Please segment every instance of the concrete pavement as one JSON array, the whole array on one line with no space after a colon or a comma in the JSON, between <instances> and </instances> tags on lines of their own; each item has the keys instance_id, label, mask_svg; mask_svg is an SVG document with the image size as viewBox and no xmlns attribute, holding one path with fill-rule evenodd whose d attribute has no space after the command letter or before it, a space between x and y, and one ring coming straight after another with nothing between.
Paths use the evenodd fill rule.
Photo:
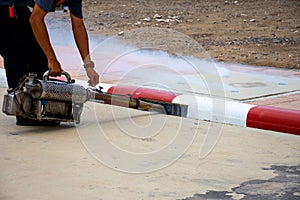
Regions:
<instances>
[{"instance_id":1,"label":"concrete pavement","mask_svg":"<svg viewBox=\"0 0 300 200\"><path fill-rule=\"evenodd\" d=\"M64 123L57 127L25 127L15 126L15 119L0 113L0 130L0 199L148 199L296 199L300 198L300 140L299 136L197 120L154 114L88 102L85 106L81 124L77 126L71 123ZM139 59L135 53L113 59L121 52L101 52L104 47L100 45L98 53L96 48L93 55L104 83L116 84L143 85L149 87L160 87L171 88L181 92L192 93L196 91L197 95L217 95L224 94L227 98L237 101L300 110L300 77L298 71L254 67L220 63L212 71L205 68L196 68L185 65L185 60L177 60L162 53L152 54L138 51ZM71 72L72 76L80 80L87 80L75 50L69 47L57 46L55 51L59 51L65 70ZM5 77L2 69L0 95L3 96L5 89ZM145 74L145 78L141 80L141 73ZM199 64L199 60L190 60ZM218 84L206 84L211 81Z\"/></svg>"},{"instance_id":2,"label":"concrete pavement","mask_svg":"<svg viewBox=\"0 0 300 200\"><path fill-rule=\"evenodd\" d=\"M296 136L267 131L224 125L221 130L222 134L212 150L205 158L199 159L199 153L204 139L209 132L208 128L218 124L174 117L166 117L166 123L157 136L146 139L126 135L122 130L133 127L132 123L127 123L134 120L139 127L148 125L150 116L138 111L132 111L133 119L121 118L121 114L127 114L127 109L118 108L119 114L116 118L112 112L112 108L106 105L87 103L87 107L97 110L96 114L102 131L106 135L106 139L123 149L134 152L151 152L169 143L173 137L178 137L178 134L196 134L186 152L182 153L178 159L163 168L147 173L136 174L121 172L122 169L116 167L124 158L120 156L111 158L115 161L116 166L109 165L101 155L90 151L94 148L84 137L92 132L100 132L98 125L89 120L91 113L86 111L82 117L84 122L78 127L67 123L57 127L16 127L14 117L8 117L1 113L0 117L1 129L0 139L1 157L0 199L181 199L194 197L189 199L227 198L238 199L245 197L262 198L276 197L283 199L287 197L299 198L299 164L300 158L299 149L300 137ZM161 120L166 116L156 115L151 115L152 120ZM105 145L105 140L93 139L96 145ZM105 152L97 152L109 156L114 154L109 150ZM120 125L115 124L123 120L127 122ZM129 159L124 165L129 165L133 161ZM155 162L163 162L159 157ZM1 95L5 92L2 87ZM179 132L178 125L182 125ZM89 131L84 131L86 126Z\"/></svg>"}]
</instances>

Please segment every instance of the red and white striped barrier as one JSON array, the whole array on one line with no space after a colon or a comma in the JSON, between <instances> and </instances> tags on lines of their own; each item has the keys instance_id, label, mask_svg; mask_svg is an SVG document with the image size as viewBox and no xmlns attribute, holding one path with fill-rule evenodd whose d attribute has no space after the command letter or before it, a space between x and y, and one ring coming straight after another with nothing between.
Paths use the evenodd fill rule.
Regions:
<instances>
[{"instance_id":1,"label":"red and white striped barrier","mask_svg":"<svg viewBox=\"0 0 300 200\"><path fill-rule=\"evenodd\" d=\"M187 117L190 118L204 120L208 120L214 122L236 125L245 127L249 127L275 131L293 134L300 135L300 111L287 109L277 108L266 106L260 106L238 102L226 99L198 96L186 94L178 94L171 92L162 90L146 88L138 88L127 86L115 86L108 84L101 84L103 87L103 92L106 92L110 94L123 95L130 95L134 98L140 98L160 101L165 102L175 103L188 105L188 110Z\"/></svg>"}]
</instances>

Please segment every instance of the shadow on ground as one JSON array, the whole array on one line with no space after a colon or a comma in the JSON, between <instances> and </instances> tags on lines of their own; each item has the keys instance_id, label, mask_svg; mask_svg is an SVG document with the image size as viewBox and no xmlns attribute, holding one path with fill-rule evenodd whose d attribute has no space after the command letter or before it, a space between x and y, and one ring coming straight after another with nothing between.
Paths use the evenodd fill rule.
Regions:
<instances>
[{"instance_id":1,"label":"shadow on ground","mask_svg":"<svg viewBox=\"0 0 300 200\"><path fill-rule=\"evenodd\" d=\"M300 165L292 166L280 166L274 165L270 168L266 168L263 170L274 170L274 173L277 174L274 178L263 180L259 179L247 181L242 183L238 187L232 188L232 191L209 191L204 194L195 194L194 196L185 198L184 200L195 200L218 199L233 199L234 194L241 195L243 200L259 199L263 200L278 199L276 200L283 199L281 200L292 199L300 199Z\"/></svg>"}]
</instances>

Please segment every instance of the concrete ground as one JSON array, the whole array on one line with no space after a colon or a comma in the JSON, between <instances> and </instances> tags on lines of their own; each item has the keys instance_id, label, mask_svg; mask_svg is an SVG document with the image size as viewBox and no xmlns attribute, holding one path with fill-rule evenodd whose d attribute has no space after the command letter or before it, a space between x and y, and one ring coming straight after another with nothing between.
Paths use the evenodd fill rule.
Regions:
<instances>
[{"instance_id":1,"label":"concrete ground","mask_svg":"<svg viewBox=\"0 0 300 200\"><path fill-rule=\"evenodd\" d=\"M16 126L14 117L0 113L0 200L18 199L208 199L300 199L300 136L281 133L221 124L144 112L89 102L85 104L81 124L63 123L57 127L26 127ZM259 105L267 105L300 110L300 80L298 71L282 70L225 64L220 64L222 72L219 77L207 76L211 81L222 77L222 89L211 85L216 94L223 90L227 98ZM122 72L128 71L128 65L117 70L112 66L104 70L98 68L102 73L104 83L115 83ZM86 80L83 70L78 70L78 66L71 65L77 58L62 61L74 78ZM188 69L184 68L180 73L180 78L191 80L196 91L203 91L203 84L196 84ZM184 84L171 73L172 85L180 91L185 91ZM139 83L136 74L131 74L122 77L133 85ZM66 47L56 47L66 57L74 56L73 50ZM1 69L1 79L0 97L5 94L5 75ZM155 77L165 77L169 73L162 72ZM96 60L106 60L99 56ZM108 60L112 58L106 54Z\"/></svg>"},{"instance_id":2,"label":"concrete ground","mask_svg":"<svg viewBox=\"0 0 300 200\"><path fill-rule=\"evenodd\" d=\"M83 121L79 127L66 123L56 127L25 127L15 126L15 119L0 113L1 132L0 137L1 159L0 199L124 199L231 199L271 199L295 199L300 198L300 172L299 136L261 130L225 125L220 129L221 135L210 153L205 157L200 158L199 153L203 142L210 132L208 128L219 125L213 123L155 115L151 116L152 120L167 120L156 136L146 139L126 135L122 130L134 128L130 119L113 116L111 107L105 105L88 103L87 107L94 108L101 128L90 119L91 112L85 112L82 117ZM141 163L135 163L134 156L127 158L127 154L116 156L113 149L108 148L102 152L97 152L97 147L106 146L107 140L127 151L143 153L159 149L170 142L173 137L180 137L180 133L193 140L187 145L183 140L182 145L186 145L187 152L169 151L171 157L178 153L179 157L165 163L166 158L157 156L145 161L144 165L152 164L153 168L146 167ZM132 112L135 122L140 127L147 126L150 116L142 112ZM121 114L127 114L126 109L118 108ZM106 140L97 136L101 133L105 134ZM87 137L91 134L95 134L92 141ZM115 123L124 121L128 121L119 125ZM182 142L178 142L176 147L180 147ZM1 88L1 96L5 90ZM106 156L112 158L108 162ZM134 174L135 170L140 173Z\"/></svg>"}]
</instances>

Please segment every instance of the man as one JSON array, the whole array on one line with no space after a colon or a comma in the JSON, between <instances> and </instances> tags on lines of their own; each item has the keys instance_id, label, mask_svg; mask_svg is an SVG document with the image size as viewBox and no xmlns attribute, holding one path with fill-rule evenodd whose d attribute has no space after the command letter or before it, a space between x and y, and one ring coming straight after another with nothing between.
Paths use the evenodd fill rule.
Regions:
<instances>
[{"instance_id":1,"label":"man","mask_svg":"<svg viewBox=\"0 0 300 200\"><path fill-rule=\"evenodd\" d=\"M79 51L84 64L84 67L89 78L89 83L92 87L99 83L99 76L94 69L94 63L90 58L88 38L85 26L82 17L82 0L35 0L35 5L34 5L30 19L31 26L35 36L37 40L47 57L48 63L48 67L50 71L50 76L60 76L63 71L61 65L58 61L52 46L49 39L49 36L44 19L48 12L54 8L62 3L69 7L71 19L73 33L77 47Z\"/></svg>"},{"instance_id":2,"label":"man","mask_svg":"<svg viewBox=\"0 0 300 200\"><path fill-rule=\"evenodd\" d=\"M50 70L50 75L55 76L60 76L62 71L60 64L57 60L52 47L49 41L49 37L46 29L40 32L38 29L42 27L46 28L44 21L41 21L47 13L47 10L42 10L40 5L44 5L45 2L55 6L57 3L51 0L37 0L33 10L35 15L31 18L31 13L28 7L30 1L32 7L35 2L28 0L0 0L0 54L4 59L4 65L9 89L18 87L20 80L23 76L33 72L37 74L41 79L45 71ZM89 54L87 34L82 20L81 1L73 0L77 4L65 2L70 6L72 22L75 39L86 69L90 85L95 86L99 81L99 76L93 68L94 64L91 60ZM17 117L17 125L52 125L46 123L44 124ZM33 28L39 40L37 41L33 33ZM33 26L31 27L29 20L30 20Z\"/></svg>"}]
</instances>

